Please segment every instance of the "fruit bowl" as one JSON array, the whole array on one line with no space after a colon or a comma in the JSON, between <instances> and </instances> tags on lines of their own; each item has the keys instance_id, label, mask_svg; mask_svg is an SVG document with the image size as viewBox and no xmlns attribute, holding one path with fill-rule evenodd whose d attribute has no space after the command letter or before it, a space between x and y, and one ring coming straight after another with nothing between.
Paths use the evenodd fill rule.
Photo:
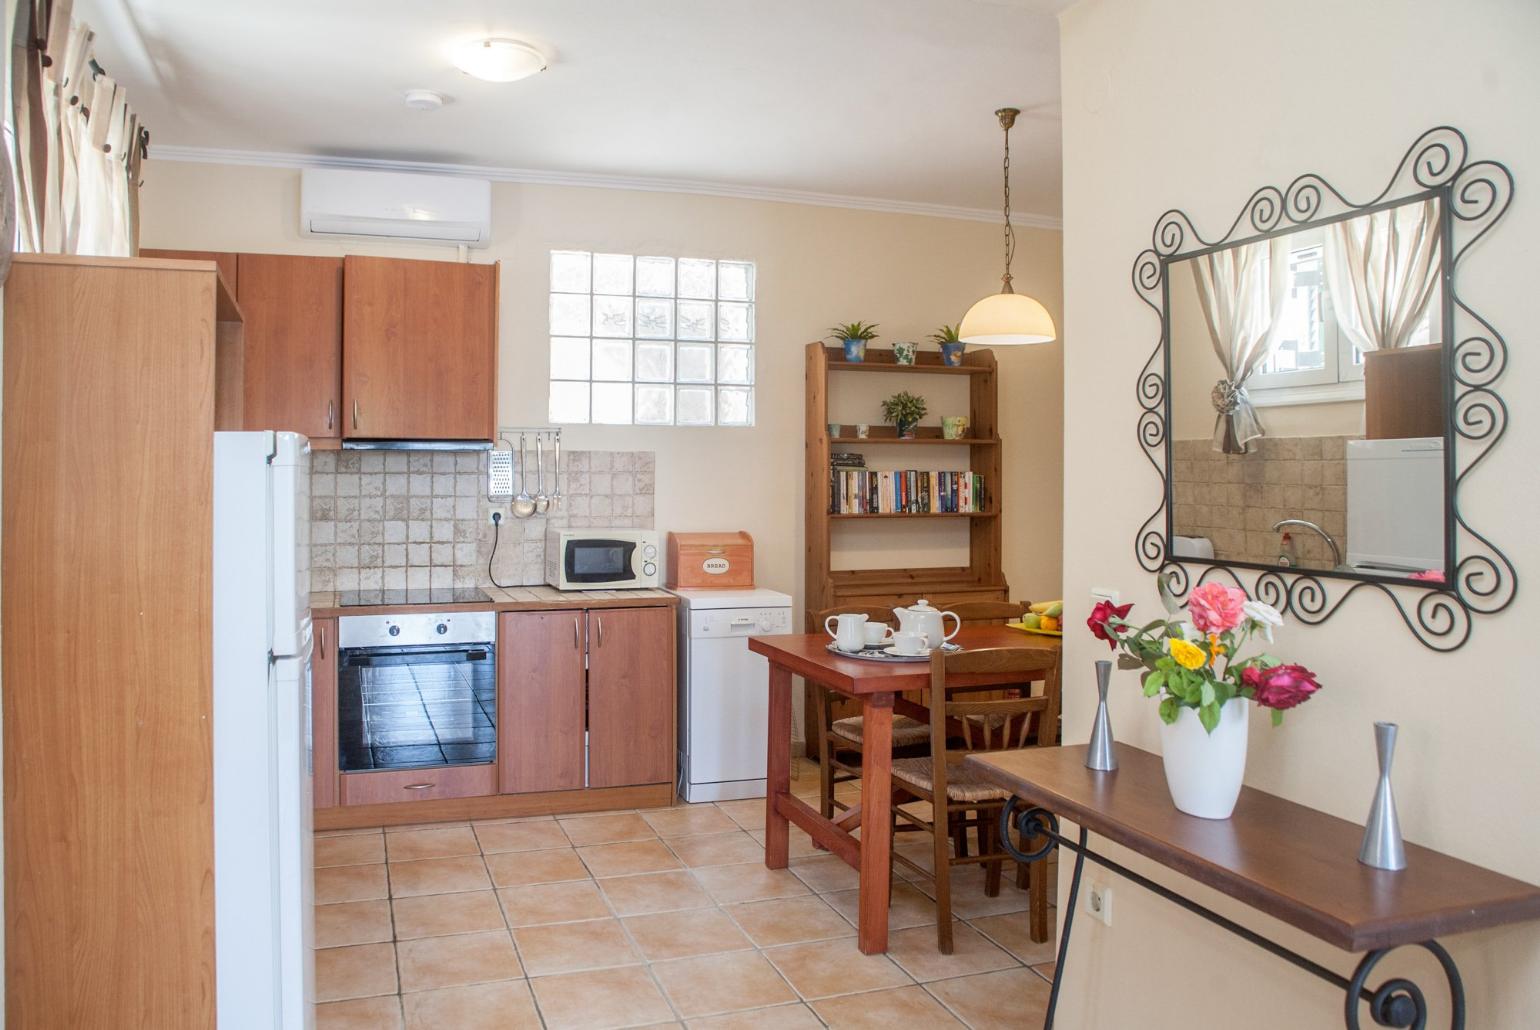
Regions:
<instances>
[{"instance_id":1,"label":"fruit bowl","mask_svg":"<svg viewBox=\"0 0 1540 1030\"><path fill-rule=\"evenodd\" d=\"M1028 633L1059 637L1063 637L1063 631L1057 629L1049 630L1031 627L1019 622L1006 623L1008 628L1016 629Z\"/></svg>"}]
</instances>

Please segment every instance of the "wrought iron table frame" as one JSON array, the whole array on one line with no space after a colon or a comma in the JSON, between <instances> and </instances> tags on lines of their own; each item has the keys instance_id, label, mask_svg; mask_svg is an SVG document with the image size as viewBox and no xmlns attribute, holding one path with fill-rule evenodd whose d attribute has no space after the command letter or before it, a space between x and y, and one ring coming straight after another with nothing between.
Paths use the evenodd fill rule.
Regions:
<instances>
[{"instance_id":1,"label":"wrought iron table frame","mask_svg":"<svg viewBox=\"0 0 1540 1030\"><path fill-rule=\"evenodd\" d=\"M1011 797L1000 813L1000 839L1018 863L1043 861L1057 848L1067 848L1076 855L1043 1030L1052 1029L1069 947L1084 865L1087 859L1313 975L1345 992L1344 1013L1347 1030L1360 1030L1360 1005L1367 1004L1375 1025L1385 1027L1423 1029L1427 1021L1426 997L1418 984L1397 976L1372 989L1367 986L1369 976L1384 956L1401 947L1420 946L1435 956L1445 974L1451 997L1451 1030L1463 1030L1465 1023L1465 999L1463 981L1451 956L1435 939L1373 949L1364 954L1350 979L1253 931L1100 854L1088 848L1088 830L1082 825L1075 841L1060 834L1057 816L1040 805L1016 811L1021 798ZM1023 843L1041 839L1041 845L1029 852L1020 851L1010 840L1013 821Z\"/></svg>"}]
</instances>

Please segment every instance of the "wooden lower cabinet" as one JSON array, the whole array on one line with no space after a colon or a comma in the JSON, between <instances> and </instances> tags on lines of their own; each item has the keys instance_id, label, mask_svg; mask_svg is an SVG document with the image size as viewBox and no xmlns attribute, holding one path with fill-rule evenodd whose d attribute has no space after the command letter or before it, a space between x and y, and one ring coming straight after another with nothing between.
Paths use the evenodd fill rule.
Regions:
<instances>
[{"instance_id":1,"label":"wooden lower cabinet","mask_svg":"<svg viewBox=\"0 0 1540 1030\"><path fill-rule=\"evenodd\" d=\"M675 766L674 733L676 683L674 670L675 614L671 607L594 610L589 613L588 723L589 735L588 786L592 788L625 786L671 780Z\"/></svg>"},{"instance_id":2,"label":"wooden lower cabinet","mask_svg":"<svg viewBox=\"0 0 1540 1030\"><path fill-rule=\"evenodd\" d=\"M320 618L313 620L312 629L313 642L311 684L313 803L316 809L335 807L339 802L338 732L337 705L337 618Z\"/></svg>"},{"instance_id":3,"label":"wooden lower cabinet","mask_svg":"<svg viewBox=\"0 0 1540 1030\"><path fill-rule=\"evenodd\" d=\"M581 789L584 785L584 662L585 612L578 610L507 612L499 617L498 660L498 716L499 790L504 793Z\"/></svg>"},{"instance_id":4,"label":"wooden lower cabinet","mask_svg":"<svg viewBox=\"0 0 1540 1030\"><path fill-rule=\"evenodd\" d=\"M477 765L446 766L388 771L346 773L340 775L340 797L343 805L374 804L483 796L497 792L497 771L495 765L489 763Z\"/></svg>"}]
</instances>

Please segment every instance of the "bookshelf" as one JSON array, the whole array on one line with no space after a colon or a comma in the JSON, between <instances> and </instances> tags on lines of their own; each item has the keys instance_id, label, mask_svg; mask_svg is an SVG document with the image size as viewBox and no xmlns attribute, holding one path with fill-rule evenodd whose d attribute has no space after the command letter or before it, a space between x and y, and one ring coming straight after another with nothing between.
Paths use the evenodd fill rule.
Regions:
<instances>
[{"instance_id":1,"label":"bookshelf","mask_svg":"<svg viewBox=\"0 0 1540 1030\"><path fill-rule=\"evenodd\" d=\"M890 351L868 350L864 363L844 362L842 349L815 342L806 347L806 478L805 591L809 632L814 631L811 614L839 604L906 605L923 595L939 605L943 601L1009 599L1001 564L1002 521L999 503L1003 462L998 427L998 381L995 357L988 349L966 352L961 366L942 365L939 353L920 353L916 365L897 365ZM829 465L832 451L863 451L868 448L915 448L915 463L927 467L968 468L983 475L985 504L980 512L830 514ZM962 440L944 440L938 427L919 427L916 439L899 439L893 426L871 425L869 437L829 436L828 425L848 414L830 410L830 376L897 372L907 375L968 376L970 436ZM918 525L948 524L948 520L964 520L968 528L968 565L958 567L833 570L833 525L855 521L870 522L869 532L884 533L890 524L909 522ZM955 448L956 460L950 452L936 448Z\"/></svg>"}]
</instances>

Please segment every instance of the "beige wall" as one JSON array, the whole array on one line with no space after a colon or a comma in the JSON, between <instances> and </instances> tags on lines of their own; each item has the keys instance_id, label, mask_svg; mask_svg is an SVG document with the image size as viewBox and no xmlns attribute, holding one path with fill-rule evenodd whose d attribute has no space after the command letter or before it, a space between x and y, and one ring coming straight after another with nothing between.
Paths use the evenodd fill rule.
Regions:
<instances>
[{"instance_id":1,"label":"beige wall","mask_svg":"<svg viewBox=\"0 0 1540 1030\"><path fill-rule=\"evenodd\" d=\"M1518 181L1517 198L1504 223L1467 257L1459 292L1509 336L1511 364L1499 388L1512 410L1507 436L1462 493L1461 510L1506 549L1524 579L1540 575L1540 540L1534 532L1540 489L1531 457L1540 447L1540 353L1521 343L1532 334L1534 244L1540 225L1533 187L1540 178L1540 71L1532 52L1540 33L1540 6L1529 0L1336 2L1304 0L1283 7L1260 0L1089 0L1062 15L1067 353L1066 371L1065 586L1075 624L1094 585L1116 586L1147 618L1159 608L1152 581L1133 560L1133 533L1158 500L1160 486L1134 442L1134 377L1159 332L1154 317L1129 286L1129 269L1163 210L1182 207L1206 235L1223 231L1255 188L1316 170L1351 197L1376 195L1409 143L1428 127L1447 122L1467 131L1475 154L1508 162ZM1540 781L1540 700L1531 656L1540 592L1523 588L1506 614L1477 620L1470 644L1452 655L1436 655L1415 642L1386 598L1363 590L1322 627L1286 626L1275 650L1317 669L1327 688L1276 731L1254 715L1247 782L1355 821L1363 820L1374 788L1373 719L1401 723L1395 783L1406 837L1531 882L1540 882L1540 823L1532 817ZM1126 884L1111 880L1117 894L1112 927L1078 919L1059 1023L1078 1028L1245 1026L1252 1030L1341 1026L1343 1000L1335 989ZM1540 1007L1540 924L1446 939L1465 975L1472 1028L1530 1028ZM1066 740L1086 741L1093 712L1090 663L1108 652L1078 630L1066 636ZM1133 673L1117 673L1111 719L1120 741L1157 749L1155 709L1138 695ZM1351 970L1353 959L1236 906L1219 906L1341 972ZM1397 956L1380 969L1411 969L1445 1012L1444 993L1426 962ZM1216 896L1164 872L1159 877L1211 904Z\"/></svg>"},{"instance_id":2,"label":"beige wall","mask_svg":"<svg viewBox=\"0 0 1540 1030\"><path fill-rule=\"evenodd\" d=\"M657 526L664 530L745 529L755 536L760 585L801 595L803 525L803 345L836 321L860 319L881 323L879 345L897 339L920 339L941 322L957 322L970 303L998 286L999 227L989 223L666 193L494 184L494 245L472 255L475 261L502 260L500 419L505 426L546 422L548 252L553 248L751 259L758 264L757 424L751 429L574 427L567 442L583 449L654 449L657 453ZM298 235L298 170L150 162L143 194L143 246L301 253L384 253L453 260L452 248L315 241ZM1058 596L1060 574L1061 344L999 350L1007 475L1004 490L1006 574L1018 597ZM1061 312L1059 232L1022 229L1014 269L1018 289L1040 298L1057 319ZM846 550L875 549L874 562L899 554L904 565L947 564L961 536L884 523L881 540L846 539ZM878 423L877 399L866 386L837 397L841 420ZM949 382L923 385L933 397L931 424L958 403L945 392ZM915 388L910 378L885 386Z\"/></svg>"}]
</instances>

